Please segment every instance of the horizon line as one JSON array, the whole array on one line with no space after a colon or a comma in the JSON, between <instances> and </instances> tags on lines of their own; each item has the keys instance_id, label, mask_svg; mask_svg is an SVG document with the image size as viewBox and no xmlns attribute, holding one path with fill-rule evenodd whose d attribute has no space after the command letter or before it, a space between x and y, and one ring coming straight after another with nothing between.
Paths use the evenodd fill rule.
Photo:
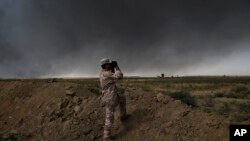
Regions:
<instances>
[{"instance_id":1,"label":"horizon line","mask_svg":"<svg viewBox=\"0 0 250 141\"><path fill-rule=\"evenodd\" d=\"M92 77L91 76L89 77L84 76L74 77L70 77L64 76L66 77L58 76L54 76L56 77L50 76L52 77L0 77L0 80L7 79L92 79L99 78L98 76ZM250 77L250 75L167 75L169 76L164 76L164 78L179 77ZM143 76L131 75L129 76L124 76L124 78L163 78L159 75L160 76Z\"/></svg>"}]
</instances>

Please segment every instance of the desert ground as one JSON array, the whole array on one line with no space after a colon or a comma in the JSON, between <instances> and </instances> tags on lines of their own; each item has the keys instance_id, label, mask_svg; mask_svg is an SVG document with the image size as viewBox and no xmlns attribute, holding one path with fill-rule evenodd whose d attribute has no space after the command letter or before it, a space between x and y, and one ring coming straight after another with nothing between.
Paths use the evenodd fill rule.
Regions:
<instances>
[{"instance_id":1,"label":"desert ground","mask_svg":"<svg viewBox=\"0 0 250 141\"><path fill-rule=\"evenodd\" d=\"M123 123L119 121L119 110L117 106L115 116L115 121L112 133L114 138L123 141L209 141L229 141L229 124L250 124L250 77L237 77L219 76L217 77L177 77L155 78L126 78L118 83L118 92L126 95L127 101L127 109L130 116L128 120ZM100 100L101 94L99 81L97 78L89 79L0 79L0 140L3 141L70 141L90 141L92 140L101 141L102 139L104 120L104 111L100 104Z\"/></svg>"}]
</instances>

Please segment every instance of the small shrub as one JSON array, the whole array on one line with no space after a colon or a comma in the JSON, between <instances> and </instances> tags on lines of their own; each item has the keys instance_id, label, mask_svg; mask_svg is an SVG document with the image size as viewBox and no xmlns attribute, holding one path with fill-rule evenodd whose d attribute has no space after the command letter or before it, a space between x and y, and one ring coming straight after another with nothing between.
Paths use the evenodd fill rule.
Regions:
<instances>
[{"instance_id":1,"label":"small shrub","mask_svg":"<svg viewBox=\"0 0 250 141\"><path fill-rule=\"evenodd\" d=\"M239 87L234 88L230 91L233 91L235 93L248 93L249 91L247 87L243 86L239 86Z\"/></svg>"},{"instance_id":2,"label":"small shrub","mask_svg":"<svg viewBox=\"0 0 250 141\"><path fill-rule=\"evenodd\" d=\"M144 91L148 92L152 92L153 90L148 86L143 86L145 85L141 86L141 89Z\"/></svg>"},{"instance_id":3,"label":"small shrub","mask_svg":"<svg viewBox=\"0 0 250 141\"><path fill-rule=\"evenodd\" d=\"M206 99L206 102L204 106L209 107L213 107L214 106L214 102L212 98L213 97L208 97L208 99Z\"/></svg>"},{"instance_id":4,"label":"small shrub","mask_svg":"<svg viewBox=\"0 0 250 141\"><path fill-rule=\"evenodd\" d=\"M214 105L214 101L213 101L212 97L209 96L209 97L205 99L205 101L204 105L201 106L203 107L201 107L203 111L208 112L206 113L211 113L213 109Z\"/></svg>"},{"instance_id":5,"label":"small shrub","mask_svg":"<svg viewBox=\"0 0 250 141\"><path fill-rule=\"evenodd\" d=\"M244 103L240 103L242 104L238 104L238 108L241 112L246 113L250 113L250 104Z\"/></svg>"},{"instance_id":6,"label":"small shrub","mask_svg":"<svg viewBox=\"0 0 250 141\"><path fill-rule=\"evenodd\" d=\"M190 94L186 92L181 91L179 92L169 93L168 95L173 98L179 100L188 105L195 107L197 107L197 103L195 97L191 96Z\"/></svg>"},{"instance_id":7,"label":"small shrub","mask_svg":"<svg viewBox=\"0 0 250 141\"><path fill-rule=\"evenodd\" d=\"M122 94L126 93L125 92L125 88L119 87L117 89L117 93Z\"/></svg>"},{"instance_id":8,"label":"small shrub","mask_svg":"<svg viewBox=\"0 0 250 141\"><path fill-rule=\"evenodd\" d=\"M213 95L216 97L225 97L225 94L220 92L216 93Z\"/></svg>"},{"instance_id":9,"label":"small shrub","mask_svg":"<svg viewBox=\"0 0 250 141\"><path fill-rule=\"evenodd\" d=\"M212 108L210 107L203 107L201 108L204 112L209 113L213 112L212 111Z\"/></svg>"},{"instance_id":10,"label":"small shrub","mask_svg":"<svg viewBox=\"0 0 250 141\"><path fill-rule=\"evenodd\" d=\"M101 95L101 93L100 89L96 88L88 88L89 91L97 95Z\"/></svg>"},{"instance_id":11,"label":"small shrub","mask_svg":"<svg viewBox=\"0 0 250 141\"><path fill-rule=\"evenodd\" d=\"M231 110L231 109L227 103L223 103L225 104L220 108L217 110L217 113L224 116L228 116Z\"/></svg>"},{"instance_id":12,"label":"small shrub","mask_svg":"<svg viewBox=\"0 0 250 141\"><path fill-rule=\"evenodd\" d=\"M235 99L240 98L247 98L250 93L236 93L234 92L224 93L218 92L220 93L216 93L215 92L214 97L220 97L233 98L237 98Z\"/></svg>"},{"instance_id":13,"label":"small shrub","mask_svg":"<svg viewBox=\"0 0 250 141\"><path fill-rule=\"evenodd\" d=\"M236 93L231 92L226 95L225 96L225 97L230 98L241 98L242 96L241 95Z\"/></svg>"}]
</instances>

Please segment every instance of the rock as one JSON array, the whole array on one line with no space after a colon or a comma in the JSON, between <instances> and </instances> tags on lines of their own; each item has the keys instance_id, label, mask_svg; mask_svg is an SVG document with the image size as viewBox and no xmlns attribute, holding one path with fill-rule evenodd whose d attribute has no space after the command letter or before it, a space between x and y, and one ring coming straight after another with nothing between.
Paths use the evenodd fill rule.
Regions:
<instances>
[{"instance_id":1,"label":"rock","mask_svg":"<svg viewBox=\"0 0 250 141\"><path fill-rule=\"evenodd\" d=\"M66 96L71 96L71 97L75 96L76 92L76 91L73 86L69 85L71 86L67 86L66 89Z\"/></svg>"},{"instance_id":2,"label":"rock","mask_svg":"<svg viewBox=\"0 0 250 141\"><path fill-rule=\"evenodd\" d=\"M83 129L83 133L86 135L90 134L92 130L93 129L87 128L85 129Z\"/></svg>"},{"instance_id":3,"label":"rock","mask_svg":"<svg viewBox=\"0 0 250 141\"><path fill-rule=\"evenodd\" d=\"M74 101L72 102L78 105L80 105L82 101L82 99L76 96L74 96L72 101Z\"/></svg>"},{"instance_id":4,"label":"rock","mask_svg":"<svg viewBox=\"0 0 250 141\"><path fill-rule=\"evenodd\" d=\"M98 138L94 135L91 135L91 140L94 140Z\"/></svg>"},{"instance_id":5,"label":"rock","mask_svg":"<svg viewBox=\"0 0 250 141\"><path fill-rule=\"evenodd\" d=\"M158 102L161 102L163 98L163 94L162 93L158 93L156 97Z\"/></svg>"},{"instance_id":6,"label":"rock","mask_svg":"<svg viewBox=\"0 0 250 141\"><path fill-rule=\"evenodd\" d=\"M37 105L37 109L41 108L42 104L41 103Z\"/></svg>"},{"instance_id":7,"label":"rock","mask_svg":"<svg viewBox=\"0 0 250 141\"><path fill-rule=\"evenodd\" d=\"M66 90L66 96L71 96L71 97L75 96L76 92L72 89L68 89L70 90Z\"/></svg>"},{"instance_id":8,"label":"rock","mask_svg":"<svg viewBox=\"0 0 250 141\"><path fill-rule=\"evenodd\" d=\"M48 114L49 116L53 116L55 112L55 110L50 110Z\"/></svg>"},{"instance_id":9,"label":"rock","mask_svg":"<svg viewBox=\"0 0 250 141\"><path fill-rule=\"evenodd\" d=\"M60 103L58 104L60 109L62 109L66 107L67 107L68 103L69 105L69 100L67 99L62 99Z\"/></svg>"},{"instance_id":10,"label":"rock","mask_svg":"<svg viewBox=\"0 0 250 141\"><path fill-rule=\"evenodd\" d=\"M74 103L70 102L69 101L68 108L72 108L74 105Z\"/></svg>"},{"instance_id":11,"label":"rock","mask_svg":"<svg viewBox=\"0 0 250 141\"><path fill-rule=\"evenodd\" d=\"M49 122L51 122L55 120L56 119L53 115L53 117L50 117Z\"/></svg>"},{"instance_id":12,"label":"rock","mask_svg":"<svg viewBox=\"0 0 250 141\"><path fill-rule=\"evenodd\" d=\"M63 124L63 132L68 132L70 130L71 122L70 120L66 120Z\"/></svg>"},{"instance_id":13,"label":"rock","mask_svg":"<svg viewBox=\"0 0 250 141\"><path fill-rule=\"evenodd\" d=\"M74 112L78 113L81 109L82 108L78 105L76 105L73 110L74 110Z\"/></svg>"},{"instance_id":14,"label":"rock","mask_svg":"<svg viewBox=\"0 0 250 141\"><path fill-rule=\"evenodd\" d=\"M187 110L183 112L182 115L183 117L189 114L190 110Z\"/></svg>"},{"instance_id":15,"label":"rock","mask_svg":"<svg viewBox=\"0 0 250 141\"><path fill-rule=\"evenodd\" d=\"M88 114L89 115L93 114L95 112L93 111L89 111Z\"/></svg>"},{"instance_id":16,"label":"rock","mask_svg":"<svg viewBox=\"0 0 250 141\"><path fill-rule=\"evenodd\" d=\"M181 102L182 101L178 100L173 101L177 104L181 104Z\"/></svg>"},{"instance_id":17,"label":"rock","mask_svg":"<svg viewBox=\"0 0 250 141\"><path fill-rule=\"evenodd\" d=\"M169 121L166 125L166 127L171 127L173 125L172 121Z\"/></svg>"},{"instance_id":18,"label":"rock","mask_svg":"<svg viewBox=\"0 0 250 141\"><path fill-rule=\"evenodd\" d=\"M58 117L62 117L63 115L63 111L61 110L57 110L56 112L55 110L55 115Z\"/></svg>"},{"instance_id":19,"label":"rock","mask_svg":"<svg viewBox=\"0 0 250 141\"><path fill-rule=\"evenodd\" d=\"M156 98L158 102L163 102L161 103L167 104L169 101L168 97L167 97L161 93L158 93L156 97Z\"/></svg>"}]
</instances>

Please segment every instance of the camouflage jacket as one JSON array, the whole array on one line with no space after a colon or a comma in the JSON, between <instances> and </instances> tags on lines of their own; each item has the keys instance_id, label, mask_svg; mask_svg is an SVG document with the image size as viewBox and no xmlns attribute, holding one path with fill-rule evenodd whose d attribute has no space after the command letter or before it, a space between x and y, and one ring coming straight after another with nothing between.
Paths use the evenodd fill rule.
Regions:
<instances>
[{"instance_id":1,"label":"camouflage jacket","mask_svg":"<svg viewBox=\"0 0 250 141\"><path fill-rule=\"evenodd\" d=\"M105 103L103 104L115 105L117 101L117 94L116 81L121 79L123 78L123 74L120 69L115 69L115 73L110 72L112 71L103 70L101 71L100 76L100 82L102 90L102 101Z\"/></svg>"}]
</instances>

